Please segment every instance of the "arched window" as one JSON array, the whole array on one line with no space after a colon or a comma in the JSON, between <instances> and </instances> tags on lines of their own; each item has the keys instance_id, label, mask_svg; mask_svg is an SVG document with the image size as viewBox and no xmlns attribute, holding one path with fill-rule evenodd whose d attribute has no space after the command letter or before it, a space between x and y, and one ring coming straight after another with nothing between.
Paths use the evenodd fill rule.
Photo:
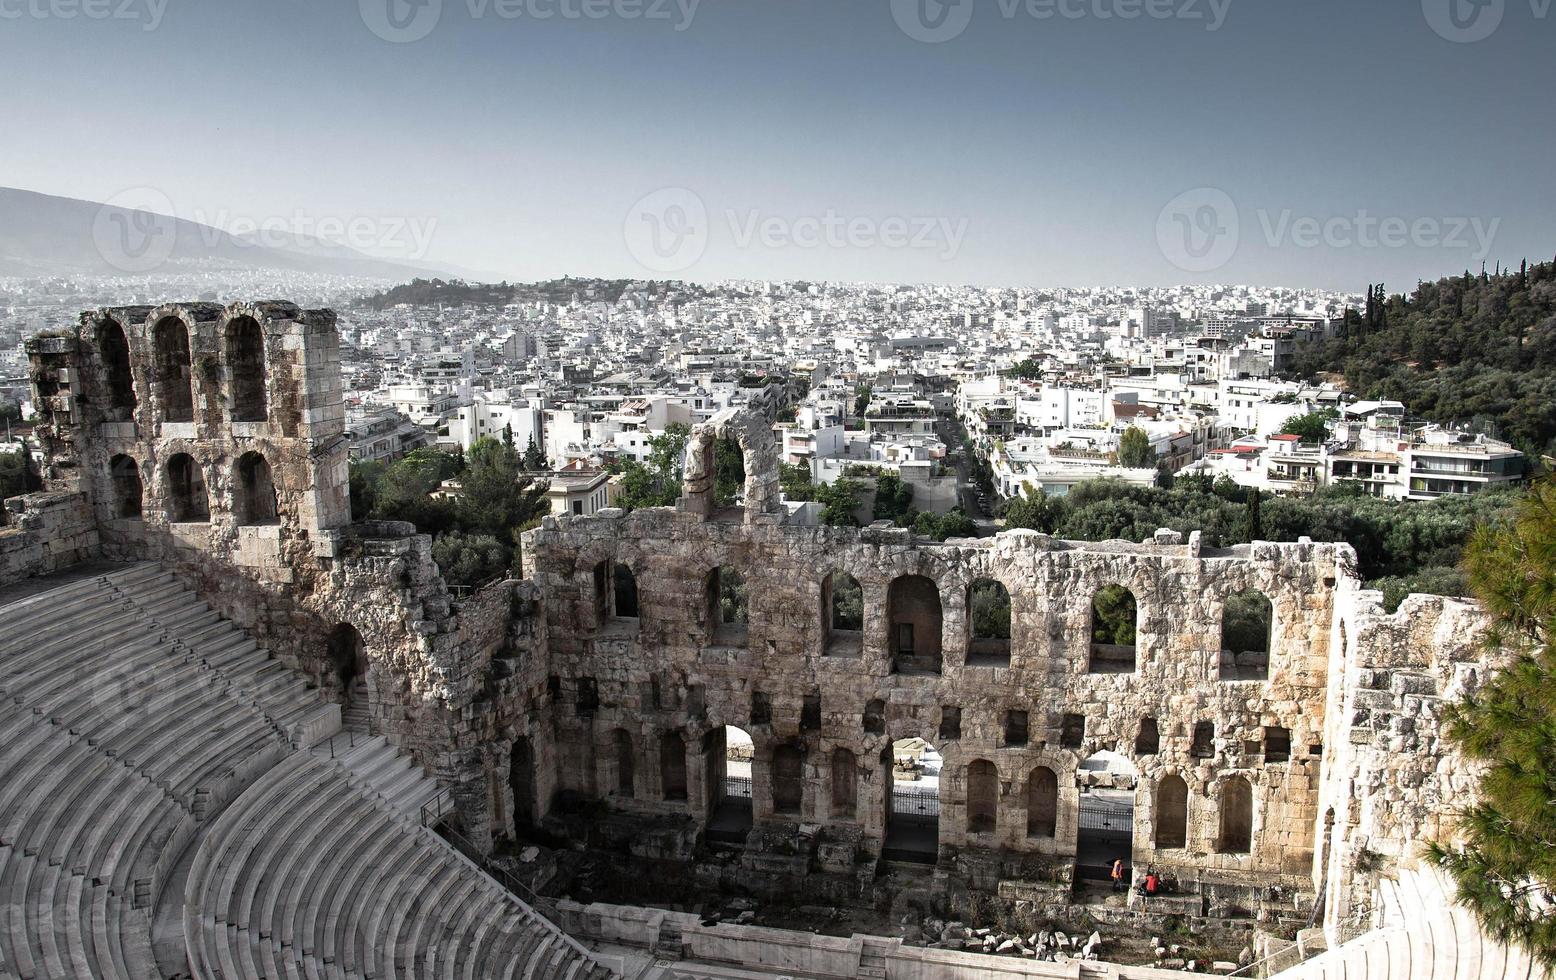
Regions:
<instances>
[{"instance_id":1,"label":"arched window","mask_svg":"<svg viewBox=\"0 0 1556 980\"><path fill-rule=\"evenodd\" d=\"M992 579L980 579L973 582L968 591L968 617L969 637L967 661L970 666L1010 666L1011 602L1008 591L1002 583Z\"/></svg>"},{"instance_id":2,"label":"arched window","mask_svg":"<svg viewBox=\"0 0 1556 980\"><path fill-rule=\"evenodd\" d=\"M1268 597L1259 591L1249 589L1235 594L1228 598L1223 608L1220 665L1220 679L1224 681L1266 681L1269 676L1269 653L1273 622L1273 606Z\"/></svg>"},{"instance_id":3,"label":"arched window","mask_svg":"<svg viewBox=\"0 0 1556 980\"><path fill-rule=\"evenodd\" d=\"M143 487L136 461L125 455L116 455L110 459L110 470L113 498L113 514L116 519L141 519L143 510Z\"/></svg>"},{"instance_id":4,"label":"arched window","mask_svg":"<svg viewBox=\"0 0 1556 980\"><path fill-rule=\"evenodd\" d=\"M600 561L593 567L593 594L596 624L601 627L611 619L614 601L614 586L612 580L612 564L608 561Z\"/></svg>"},{"instance_id":5,"label":"arched window","mask_svg":"<svg viewBox=\"0 0 1556 980\"><path fill-rule=\"evenodd\" d=\"M1037 838L1050 838L1055 837L1058 805L1058 787L1057 774L1045 765L1033 770L1029 778L1027 808L1027 836Z\"/></svg>"},{"instance_id":6,"label":"arched window","mask_svg":"<svg viewBox=\"0 0 1556 980\"><path fill-rule=\"evenodd\" d=\"M885 734L885 702L880 699L873 699L866 703L863 714L862 725L865 734Z\"/></svg>"},{"instance_id":7,"label":"arched window","mask_svg":"<svg viewBox=\"0 0 1556 980\"><path fill-rule=\"evenodd\" d=\"M265 343L262 330L258 322L251 317L241 316L231 321L226 328L226 345L230 384L230 395L232 418L235 422L263 422L267 416L266 371Z\"/></svg>"},{"instance_id":8,"label":"arched window","mask_svg":"<svg viewBox=\"0 0 1556 980\"><path fill-rule=\"evenodd\" d=\"M1217 850L1222 853L1237 854L1248 853L1251 849L1253 817L1253 798L1251 784L1243 776L1234 776L1224 781L1221 788L1220 811L1220 829Z\"/></svg>"},{"instance_id":9,"label":"arched window","mask_svg":"<svg viewBox=\"0 0 1556 980\"><path fill-rule=\"evenodd\" d=\"M235 470L234 493L234 514L238 525L261 525L277 523L279 517L276 493L268 463L262 455L256 452L245 453L238 461Z\"/></svg>"},{"instance_id":10,"label":"arched window","mask_svg":"<svg viewBox=\"0 0 1556 980\"><path fill-rule=\"evenodd\" d=\"M998 781L997 767L992 762L979 759L969 764L967 768L967 827L969 833L993 833L997 823Z\"/></svg>"},{"instance_id":11,"label":"arched window","mask_svg":"<svg viewBox=\"0 0 1556 980\"><path fill-rule=\"evenodd\" d=\"M773 810L777 813L796 814L802 810L804 775L804 754L801 749L791 745L782 745L774 748L771 765L771 777Z\"/></svg>"},{"instance_id":12,"label":"arched window","mask_svg":"<svg viewBox=\"0 0 1556 980\"><path fill-rule=\"evenodd\" d=\"M137 404L128 345L122 326L112 319L101 321L97 329L97 342L105 377L107 398L105 416L113 421L130 421Z\"/></svg>"},{"instance_id":13,"label":"arched window","mask_svg":"<svg viewBox=\"0 0 1556 980\"><path fill-rule=\"evenodd\" d=\"M894 670L903 673L941 673L942 610L938 586L929 577L910 575L894 579L888 591L888 642Z\"/></svg>"},{"instance_id":14,"label":"arched window","mask_svg":"<svg viewBox=\"0 0 1556 980\"><path fill-rule=\"evenodd\" d=\"M358 631L350 623L340 623L332 630L328 642L328 654L331 666L339 682L348 704L357 703L366 693L366 679L369 667L364 642Z\"/></svg>"},{"instance_id":15,"label":"arched window","mask_svg":"<svg viewBox=\"0 0 1556 980\"><path fill-rule=\"evenodd\" d=\"M1088 673L1130 673L1136 670L1136 640L1138 613L1136 598L1130 590L1120 585L1110 585L1099 589L1093 598L1091 609L1091 641Z\"/></svg>"},{"instance_id":16,"label":"arched window","mask_svg":"<svg viewBox=\"0 0 1556 980\"><path fill-rule=\"evenodd\" d=\"M706 581L706 617L714 644L721 646L743 646L747 643L748 599L746 585L742 574L729 566L712 569Z\"/></svg>"},{"instance_id":17,"label":"arched window","mask_svg":"<svg viewBox=\"0 0 1556 980\"><path fill-rule=\"evenodd\" d=\"M683 801L687 799L687 774L685 744L680 732L663 732L660 741L660 756L661 784L663 799L671 801Z\"/></svg>"},{"instance_id":18,"label":"arched window","mask_svg":"<svg viewBox=\"0 0 1556 980\"><path fill-rule=\"evenodd\" d=\"M1155 847L1159 849L1182 848L1186 846L1188 789L1185 781L1177 774L1167 774L1159 782L1156 788L1154 806Z\"/></svg>"},{"instance_id":19,"label":"arched window","mask_svg":"<svg viewBox=\"0 0 1556 980\"><path fill-rule=\"evenodd\" d=\"M615 615L620 618L639 618L638 589L634 574L628 566L622 563L616 563L613 570L615 609Z\"/></svg>"},{"instance_id":20,"label":"arched window","mask_svg":"<svg viewBox=\"0 0 1556 980\"><path fill-rule=\"evenodd\" d=\"M832 754L831 767L831 814L835 817L852 817L855 812L857 797L857 761L853 752L845 748L836 748Z\"/></svg>"},{"instance_id":21,"label":"arched window","mask_svg":"<svg viewBox=\"0 0 1556 980\"><path fill-rule=\"evenodd\" d=\"M826 640L823 648L826 654L848 656L862 651L863 609L862 587L853 575L840 571L828 576L822 586L822 617Z\"/></svg>"},{"instance_id":22,"label":"arched window","mask_svg":"<svg viewBox=\"0 0 1556 980\"><path fill-rule=\"evenodd\" d=\"M174 523L205 522L209 520L208 496L201 468L189 454L179 453L169 458L166 467L169 520Z\"/></svg>"},{"instance_id":23,"label":"arched window","mask_svg":"<svg viewBox=\"0 0 1556 980\"><path fill-rule=\"evenodd\" d=\"M166 317L153 328L154 382L159 393L164 422L185 423L195 420L192 386L192 367L188 331L183 321L176 317Z\"/></svg>"},{"instance_id":24,"label":"arched window","mask_svg":"<svg viewBox=\"0 0 1556 980\"><path fill-rule=\"evenodd\" d=\"M634 795L635 763L631 734L624 729L618 728L613 731L612 737L616 772L616 793L629 797Z\"/></svg>"}]
</instances>

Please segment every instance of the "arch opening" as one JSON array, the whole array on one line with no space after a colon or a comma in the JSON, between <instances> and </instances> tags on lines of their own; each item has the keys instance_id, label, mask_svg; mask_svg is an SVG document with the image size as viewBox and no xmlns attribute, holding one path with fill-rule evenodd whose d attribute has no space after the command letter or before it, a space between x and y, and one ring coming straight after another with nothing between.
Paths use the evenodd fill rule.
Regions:
<instances>
[{"instance_id":1,"label":"arch opening","mask_svg":"<svg viewBox=\"0 0 1556 980\"><path fill-rule=\"evenodd\" d=\"M753 781L754 743L748 732L735 726L720 726L704 736L703 745L707 799L707 836L710 841L742 847L753 825Z\"/></svg>"},{"instance_id":2,"label":"arch opening","mask_svg":"<svg viewBox=\"0 0 1556 980\"><path fill-rule=\"evenodd\" d=\"M772 807L774 813L798 816L803 811L805 753L802 747L791 744L782 744L774 747L770 764L771 776Z\"/></svg>"},{"instance_id":3,"label":"arch opening","mask_svg":"<svg viewBox=\"0 0 1556 980\"><path fill-rule=\"evenodd\" d=\"M679 730L663 732L660 738L659 754L661 791L662 798L667 801L687 801L687 783L686 744Z\"/></svg>"},{"instance_id":4,"label":"arch opening","mask_svg":"<svg viewBox=\"0 0 1556 980\"><path fill-rule=\"evenodd\" d=\"M1076 879L1108 881L1113 861L1123 859L1128 865L1132 852L1135 791L1138 775L1135 766L1127 758L1112 751L1101 751L1082 761L1076 774L1079 790L1077 822Z\"/></svg>"},{"instance_id":5,"label":"arch opening","mask_svg":"<svg viewBox=\"0 0 1556 980\"><path fill-rule=\"evenodd\" d=\"M112 495L113 517L123 520L140 520L143 515L143 486L137 463L128 456L120 454L111 457L109 465Z\"/></svg>"},{"instance_id":6,"label":"arch opening","mask_svg":"<svg viewBox=\"0 0 1556 980\"><path fill-rule=\"evenodd\" d=\"M974 581L968 591L968 626L969 630L967 663L972 666L1008 667L1010 663L1011 637L1011 598L1003 583L987 578Z\"/></svg>"},{"instance_id":7,"label":"arch opening","mask_svg":"<svg viewBox=\"0 0 1556 980\"><path fill-rule=\"evenodd\" d=\"M1114 584L1103 587L1094 594L1091 606L1091 636L1088 672L1096 674L1133 673L1137 667L1137 652L1138 606L1135 595L1126 587Z\"/></svg>"},{"instance_id":8,"label":"arch opening","mask_svg":"<svg viewBox=\"0 0 1556 980\"><path fill-rule=\"evenodd\" d=\"M130 421L137 405L129 349L125 333L121 325L113 319L106 319L99 324L97 330L97 344L104 371L107 397L104 415L107 420L121 422Z\"/></svg>"},{"instance_id":9,"label":"arch opening","mask_svg":"<svg viewBox=\"0 0 1556 980\"><path fill-rule=\"evenodd\" d=\"M858 769L857 758L851 750L840 747L833 750L830 766L830 815L835 818L851 819L856 815L858 786Z\"/></svg>"},{"instance_id":10,"label":"arch opening","mask_svg":"<svg viewBox=\"0 0 1556 980\"><path fill-rule=\"evenodd\" d=\"M172 523L200 523L209 521L209 500L202 469L190 454L180 453L171 457L166 465L169 519Z\"/></svg>"},{"instance_id":11,"label":"arch opening","mask_svg":"<svg viewBox=\"0 0 1556 980\"><path fill-rule=\"evenodd\" d=\"M1269 676L1269 655L1273 625L1273 604L1266 595L1256 590L1246 589L1229 597L1223 607L1219 678L1224 681L1267 681Z\"/></svg>"},{"instance_id":12,"label":"arch opening","mask_svg":"<svg viewBox=\"0 0 1556 980\"><path fill-rule=\"evenodd\" d=\"M330 667L342 693L343 701L347 706L365 706L367 702L367 679L369 668L364 642L358 631L350 623L340 623L333 628L327 641L327 654Z\"/></svg>"},{"instance_id":13,"label":"arch opening","mask_svg":"<svg viewBox=\"0 0 1556 980\"><path fill-rule=\"evenodd\" d=\"M853 575L839 571L830 575L824 580L822 594L822 620L825 638L823 649L827 656L856 656L862 653L863 621L863 587Z\"/></svg>"},{"instance_id":14,"label":"arch opening","mask_svg":"<svg viewBox=\"0 0 1556 980\"><path fill-rule=\"evenodd\" d=\"M992 834L996 831L998 818L999 778L997 768L993 762L983 759L977 759L968 764L966 772L966 813L967 831L971 834Z\"/></svg>"},{"instance_id":15,"label":"arch opening","mask_svg":"<svg viewBox=\"0 0 1556 980\"><path fill-rule=\"evenodd\" d=\"M882 753L883 782L889 789L885 794L886 828L883 856L887 859L932 864L938 860L938 848L942 757L933 745L915 737L896 741Z\"/></svg>"},{"instance_id":16,"label":"arch opening","mask_svg":"<svg viewBox=\"0 0 1556 980\"><path fill-rule=\"evenodd\" d=\"M1243 776L1233 776L1223 782L1220 795L1220 818L1217 851L1224 854L1245 854L1251 851L1253 819L1253 797L1251 783Z\"/></svg>"},{"instance_id":17,"label":"arch opening","mask_svg":"<svg viewBox=\"0 0 1556 980\"><path fill-rule=\"evenodd\" d=\"M1027 794L1027 837L1032 838L1053 838L1056 834L1058 807L1058 775L1051 767L1039 766L1029 774Z\"/></svg>"},{"instance_id":18,"label":"arch opening","mask_svg":"<svg viewBox=\"0 0 1556 980\"><path fill-rule=\"evenodd\" d=\"M611 758L614 764L614 790L617 795L629 798L635 797L635 753L631 734L623 728L617 728L612 731L611 742Z\"/></svg>"},{"instance_id":19,"label":"arch opening","mask_svg":"<svg viewBox=\"0 0 1556 980\"><path fill-rule=\"evenodd\" d=\"M267 418L267 384L265 346L262 328L253 317L241 316L231 321L226 328L226 345L231 413L233 422L261 422Z\"/></svg>"},{"instance_id":20,"label":"arch opening","mask_svg":"<svg viewBox=\"0 0 1556 980\"><path fill-rule=\"evenodd\" d=\"M249 452L240 457L235 468L234 502L234 515L238 526L271 525L280 522L276 490L273 481L270 467L265 457L257 452Z\"/></svg>"},{"instance_id":21,"label":"arch opening","mask_svg":"<svg viewBox=\"0 0 1556 980\"><path fill-rule=\"evenodd\" d=\"M623 563L617 562L613 567L614 615L620 619L637 619L639 615L638 587L635 576L630 567Z\"/></svg>"},{"instance_id":22,"label":"arch opening","mask_svg":"<svg viewBox=\"0 0 1556 980\"><path fill-rule=\"evenodd\" d=\"M942 636L943 616L938 586L929 578L919 575L906 575L892 581L888 594L888 642L894 672L908 674L940 674L942 669Z\"/></svg>"},{"instance_id":23,"label":"arch opening","mask_svg":"<svg viewBox=\"0 0 1556 980\"><path fill-rule=\"evenodd\" d=\"M1156 788L1154 806L1154 846L1158 849L1180 849L1187 846L1187 819L1188 787L1184 779L1177 774L1169 773L1160 779Z\"/></svg>"},{"instance_id":24,"label":"arch opening","mask_svg":"<svg viewBox=\"0 0 1556 980\"><path fill-rule=\"evenodd\" d=\"M515 831L521 832L532 827L535 823L536 811L533 751L528 738L520 737L514 740L510 749L509 780L512 794Z\"/></svg>"},{"instance_id":25,"label":"arch opening","mask_svg":"<svg viewBox=\"0 0 1556 980\"><path fill-rule=\"evenodd\" d=\"M713 645L720 646L743 647L748 643L748 593L743 575L733 567L723 566L711 570L706 581L706 606L705 615Z\"/></svg>"},{"instance_id":26,"label":"arch opening","mask_svg":"<svg viewBox=\"0 0 1556 980\"><path fill-rule=\"evenodd\" d=\"M188 329L181 319L170 316L159 321L153 329L153 345L154 379L159 390L163 422L185 423L194 421L194 406L192 384L193 376Z\"/></svg>"}]
</instances>

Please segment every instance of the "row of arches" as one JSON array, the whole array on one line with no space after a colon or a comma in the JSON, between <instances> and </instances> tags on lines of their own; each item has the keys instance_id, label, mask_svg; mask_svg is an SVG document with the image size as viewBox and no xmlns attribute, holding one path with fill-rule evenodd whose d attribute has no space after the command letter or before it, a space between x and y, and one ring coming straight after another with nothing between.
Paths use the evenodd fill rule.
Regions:
<instances>
[{"instance_id":1,"label":"row of arches","mask_svg":"<svg viewBox=\"0 0 1556 980\"><path fill-rule=\"evenodd\" d=\"M914 574L893 578L886 595L887 647L894 672L939 674L943 665L943 612L939 586L929 577ZM1268 681L1270 648L1274 627L1273 602L1260 591L1249 589L1230 595L1223 606L1221 650L1218 673L1220 680ZM1138 668L1139 605L1133 593L1121 584L1103 586L1093 595L1090 608L1089 674L1134 673ZM1013 621L1010 595L1004 584L992 578L979 578L968 586L966 599L967 665L1009 667ZM819 612L823 635L822 650L829 656L850 656L862 653L865 615L863 588L855 576L836 570L821 582ZM702 618L713 646L745 647L750 612L745 577L736 567L719 566L709 570L704 581ZM602 624L614 618L638 618L637 582L628 566L603 560L594 567L596 618Z\"/></svg>"},{"instance_id":2,"label":"row of arches","mask_svg":"<svg viewBox=\"0 0 1556 980\"><path fill-rule=\"evenodd\" d=\"M193 358L187 323L177 315L159 319L150 332L151 347L147 385L163 422L184 423L195 421ZM268 417L266 345L263 329L255 318L246 315L233 318L225 326L223 344L228 379L227 402L232 422L261 422ZM111 421L131 421L139 403L127 336L122 325L112 318L98 322L94 337L101 362L104 393L104 416Z\"/></svg>"},{"instance_id":3,"label":"row of arches","mask_svg":"<svg viewBox=\"0 0 1556 980\"><path fill-rule=\"evenodd\" d=\"M942 793L938 751L917 738L897 741L882 753L881 768L891 774L885 796L887 847L910 857L923 856L937 847ZM1031 840L1054 839L1060 830L1060 772L1042 763L1027 770L1012 791L1019 794L1017 806L1001 806L1004 789L996 762L977 757L963 767L965 833L975 836L997 834L1003 819L1022 819L1024 836ZM753 741L743 730L727 725L707 733L702 740L709 831L731 840L751 827ZM1236 773L1218 781L1209 792L1216 821L1215 852L1230 855L1250 854L1253 845L1254 791L1248 778ZM1190 840L1190 786L1180 774L1169 772L1156 779L1151 796L1151 846L1160 851L1186 849ZM803 809L808 751L801 745L786 741L772 747L767 771L769 808L775 816L800 816ZM852 749L836 747L823 760L817 790L825 795L829 819L853 820L858 816L860 761ZM1078 849L1084 852L1088 843L1087 808L1123 807L1112 834L1103 834L1110 847L1128 846L1136 803L1134 790L1082 789L1077 805ZM679 731L663 731L657 738L660 798L670 802L688 802L688 747ZM617 727L608 736L615 775L612 793L630 799L639 794L636 742L631 732ZM1081 764L1081 770L1111 767L1103 752ZM1124 766L1133 783L1133 768ZM899 781L905 772L913 782Z\"/></svg>"},{"instance_id":4,"label":"row of arches","mask_svg":"<svg viewBox=\"0 0 1556 980\"><path fill-rule=\"evenodd\" d=\"M262 453L252 451L239 456L232 469L232 515L239 526L276 524L280 514L276 490L270 466ZM202 523L210 520L211 509L204 468L188 453L176 453L163 464L162 478L164 515L170 523ZM114 517L123 520L140 520L145 515L145 490L139 465L130 455L118 454L109 460L109 487L112 495L111 508Z\"/></svg>"}]
</instances>

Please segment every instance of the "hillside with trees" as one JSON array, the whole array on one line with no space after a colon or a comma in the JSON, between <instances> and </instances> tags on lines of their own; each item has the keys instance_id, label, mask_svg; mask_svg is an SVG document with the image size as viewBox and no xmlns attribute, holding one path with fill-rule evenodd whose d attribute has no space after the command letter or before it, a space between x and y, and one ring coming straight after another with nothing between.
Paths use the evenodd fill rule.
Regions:
<instances>
[{"instance_id":1,"label":"hillside with trees","mask_svg":"<svg viewBox=\"0 0 1556 980\"><path fill-rule=\"evenodd\" d=\"M1301 377L1342 374L1350 391L1360 397L1400 400L1411 415L1440 423L1460 423L1478 426L1532 454L1556 452L1556 261L1494 272L1464 275L1418 285L1411 295L1389 295L1382 284L1370 287L1364 311L1348 311L1342 336L1298 347L1295 368Z\"/></svg>"},{"instance_id":2,"label":"hillside with trees","mask_svg":"<svg viewBox=\"0 0 1556 980\"><path fill-rule=\"evenodd\" d=\"M570 303L576 298L588 302L616 303L629 291L640 292L648 298L661 298L680 293L689 299L704 295L704 290L697 285L671 281L648 281L565 278L532 283L472 283L456 279L417 279L376 294L363 300L363 305L380 310L399 305L442 307L477 306L504 306L515 303L542 302L563 305Z\"/></svg>"}]
</instances>

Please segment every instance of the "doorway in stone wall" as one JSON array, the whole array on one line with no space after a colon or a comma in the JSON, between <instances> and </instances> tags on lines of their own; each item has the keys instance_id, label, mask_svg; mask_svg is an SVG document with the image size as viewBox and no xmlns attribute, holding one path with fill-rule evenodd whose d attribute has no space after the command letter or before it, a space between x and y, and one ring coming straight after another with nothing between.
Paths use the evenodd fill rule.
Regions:
<instances>
[{"instance_id":1,"label":"doorway in stone wall","mask_svg":"<svg viewBox=\"0 0 1556 980\"><path fill-rule=\"evenodd\" d=\"M1132 873L1132 848L1135 799L1136 769L1128 759L1116 753L1104 751L1096 754L1082 762L1077 772L1079 794L1075 880L1109 881L1111 864L1121 858Z\"/></svg>"},{"instance_id":2,"label":"doorway in stone wall","mask_svg":"<svg viewBox=\"0 0 1556 980\"><path fill-rule=\"evenodd\" d=\"M738 846L742 846L753 825L752 781L753 741L748 733L736 726L723 726L708 733L704 738L704 755L707 777L705 781L708 797L707 837L711 841Z\"/></svg>"},{"instance_id":3,"label":"doorway in stone wall","mask_svg":"<svg viewBox=\"0 0 1556 980\"><path fill-rule=\"evenodd\" d=\"M531 746L528 738L520 737L514 740L510 753L510 787L512 791L515 831L521 833L534 825L535 809L534 778L534 761Z\"/></svg>"},{"instance_id":4,"label":"doorway in stone wall","mask_svg":"<svg viewBox=\"0 0 1556 980\"><path fill-rule=\"evenodd\" d=\"M888 860L935 864L938 860L940 802L941 755L934 746L917 737L895 741L882 755L882 764L887 778L886 807L886 837L882 856Z\"/></svg>"}]
</instances>

